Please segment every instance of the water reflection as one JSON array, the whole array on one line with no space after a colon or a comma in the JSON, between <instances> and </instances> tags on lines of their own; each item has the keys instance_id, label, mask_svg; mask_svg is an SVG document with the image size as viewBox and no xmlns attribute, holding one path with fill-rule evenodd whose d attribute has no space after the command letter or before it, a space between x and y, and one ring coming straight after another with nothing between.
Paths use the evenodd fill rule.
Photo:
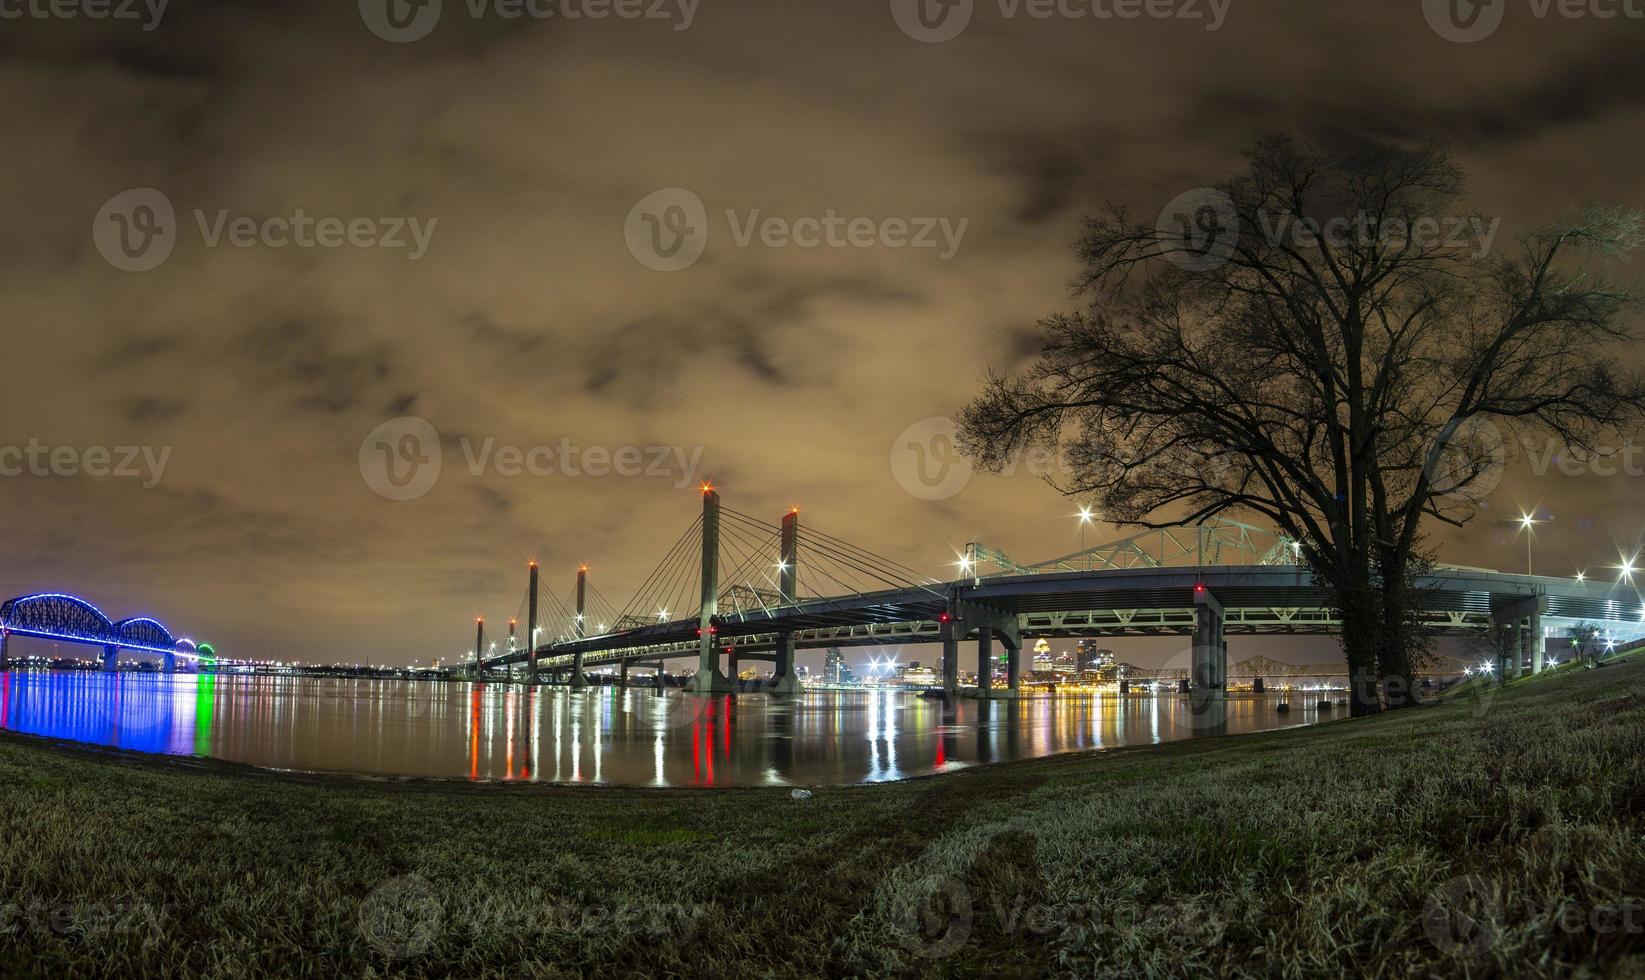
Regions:
<instances>
[{"instance_id":1,"label":"water reflection","mask_svg":"<svg viewBox=\"0 0 1645 980\"><path fill-rule=\"evenodd\" d=\"M1294 697L1298 707L1288 714L1275 711L1280 694L1199 704L1174 693L948 703L891 691L816 692L796 701L775 701L762 694L701 698L676 692L598 687L574 693L562 688L448 682L30 671L0 673L0 728L155 753L208 756L275 768L494 780L549 781L664 786L857 783L898 779L990 762L1298 725L1317 720L1316 697Z\"/></svg>"}]
</instances>

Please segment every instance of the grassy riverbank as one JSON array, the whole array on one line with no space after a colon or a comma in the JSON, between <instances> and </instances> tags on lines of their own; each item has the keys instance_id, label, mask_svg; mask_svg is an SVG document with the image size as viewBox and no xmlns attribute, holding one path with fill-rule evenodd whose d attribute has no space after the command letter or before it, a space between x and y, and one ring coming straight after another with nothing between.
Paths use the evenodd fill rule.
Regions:
<instances>
[{"instance_id":1,"label":"grassy riverbank","mask_svg":"<svg viewBox=\"0 0 1645 980\"><path fill-rule=\"evenodd\" d=\"M1645 662L1637 658L1597 670L1563 671L1390 717L1283 732L1003 765L902 784L827 791L796 801L785 791L649 791L381 782L274 775L219 765L137 757L4 736L0 749L0 976L529 974L642 975L1037 974L1488 975L1645 974Z\"/></svg>"}]
</instances>

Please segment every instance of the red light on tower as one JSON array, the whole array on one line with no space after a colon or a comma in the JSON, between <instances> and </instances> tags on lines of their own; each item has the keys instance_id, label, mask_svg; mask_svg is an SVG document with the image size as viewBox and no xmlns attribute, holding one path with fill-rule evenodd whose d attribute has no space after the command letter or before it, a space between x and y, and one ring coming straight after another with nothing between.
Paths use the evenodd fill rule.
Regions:
<instances>
[{"instance_id":1,"label":"red light on tower","mask_svg":"<svg viewBox=\"0 0 1645 980\"><path fill-rule=\"evenodd\" d=\"M1206 588L1204 583L1196 583L1195 588L1195 593L1204 593Z\"/></svg>"}]
</instances>

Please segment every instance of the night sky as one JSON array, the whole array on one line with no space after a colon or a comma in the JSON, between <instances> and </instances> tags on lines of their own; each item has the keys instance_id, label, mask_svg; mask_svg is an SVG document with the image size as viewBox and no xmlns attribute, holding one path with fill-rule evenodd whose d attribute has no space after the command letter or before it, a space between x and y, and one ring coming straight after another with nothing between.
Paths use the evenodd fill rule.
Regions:
<instances>
[{"instance_id":1,"label":"night sky","mask_svg":"<svg viewBox=\"0 0 1645 980\"><path fill-rule=\"evenodd\" d=\"M954 480L932 501L905 489L891 458L910 426L957 411L988 368L1019 369L1034 355L1037 318L1070 306L1080 217L1113 200L1151 217L1177 195L1226 177L1259 135L1286 130L1326 148L1364 139L1445 141L1470 175L1470 205L1504 219L1496 245L1591 198L1645 207L1645 20L1546 17L1528 0L1500 2L1501 28L1472 44L1442 38L1419 0L1353 4L1295 0L1181 0L1176 19L1034 17L1028 0L978 0L959 35L937 44L911 37L899 3L643 1L639 16L517 17L448 0L422 39L392 44L368 28L373 2L172 2L152 31L140 20L0 19L3 384L4 447L70 447L93 469L88 447L148 447L136 477L21 473L2 477L0 592L63 590L85 595L115 617L149 613L230 656L407 662L466 651L475 614L501 624L518 608L530 556L563 598L583 561L604 595L621 604L700 511L697 479L711 478L729 507L773 521L796 503L808 524L939 576L971 539L1032 562L1077 549L1076 506L1030 472ZM1639 542L1643 456L1631 475L1566 477L1519 457L1474 527L1434 539L1449 562L1522 571L1524 540L1493 521L1539 507L1538 571L1601 570ZM423 418L440 434L440 479L414 500L387 500L361 464L368 433L401 417ZM640 475L470 475L487 446L637 448ZM152 229L134 188L154 188L173 209L174 250L147 272L115 267L108 234ZM296 217L334 221L313 247L235 236L234 220ZM707 222L701 257L674 272L647 267L645 243ZM809 227L834 216L840 244L803 247ZM1115 643L1139 662L1165 647ZM661 476L647 446L672 449ZM758 227L775 216L790 237Z\"/></svg>"}]
</instances>

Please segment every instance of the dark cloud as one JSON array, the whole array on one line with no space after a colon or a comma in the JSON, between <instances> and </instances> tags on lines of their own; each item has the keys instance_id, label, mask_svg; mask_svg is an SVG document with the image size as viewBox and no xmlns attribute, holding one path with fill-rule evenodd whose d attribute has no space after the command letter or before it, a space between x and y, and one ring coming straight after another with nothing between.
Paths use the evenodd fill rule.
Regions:
<instances>
[{"instance_id":1,"label":"dark cloud","mask_svg":"<svg viewBox=\"0 0 1645 980\"><path fill-rule=\"evenodd\" d=\"M1426 27L1419 4L1235 4L1222 32L1177 23L979 18L961 39L931 46L902 36L884 5L704 4L688 32L652 22L472 19L456 1L425 41L393 46L364 28L355 3L175 0L156 32L114 22L5 22L0 73L8 92L0 295L13 367L0 391L1 444L138 445L171 453L161 481L6 479L0 529L8 548L0 591L52 587L83 591L120 613L151 611L230 650L354 659L362 649L405 660L464 649L475 613L505 619L520 602L528 557L562 593L585 560L603 593L620 606L700 511L695 480L711 475L731 507L772 520L796 503L812 525L938 575L970 539L1030 560L1076 550L1070 506L1031 474L974 478L958 496L933 503L902 492L887 462L893 440L912 423L957 411L989 368L1018 368L1036 352L1038 318L1069 307L1080 214L1113 199L1147 221L1172 196L1228 174L1257 135L1289 130L1327 146L1368 137L1447 142L1457 149L1481 209L1520 225L1590 196L1645 204L1627 162L1640 156L1644 69L1631 23L1511 20L1499 37L1469 47L1447 44ZM1550 569L1602 563L1637 545L1638 476L1570 481L1537 475L1521 460L1493 502L1496 513L1559 503L1536 554ZM253 216L417 217L439 221L424 258L384 250L206 247L193 211ZM917 249L738 246L726 225L757 210L764 216L944 217L967 225L950 259ZM178 210L178 248L159 270L132 274L104 263L89 234L102 202L132 186L162 189ZM673 186L699 194L714 231L701 263L677 273L652 272L626 251L623 220L641 196ZM404 414L425 418L441 435L443 475L423 498L391 503L367 486L357 461L373 427ZM661 449L670 462L661 473L635 477L503 476L469 458L489 445ZM1453 561L1518 568L1524 542L1487 524L1435 539Z\"/></svg>"}]
</instances>

